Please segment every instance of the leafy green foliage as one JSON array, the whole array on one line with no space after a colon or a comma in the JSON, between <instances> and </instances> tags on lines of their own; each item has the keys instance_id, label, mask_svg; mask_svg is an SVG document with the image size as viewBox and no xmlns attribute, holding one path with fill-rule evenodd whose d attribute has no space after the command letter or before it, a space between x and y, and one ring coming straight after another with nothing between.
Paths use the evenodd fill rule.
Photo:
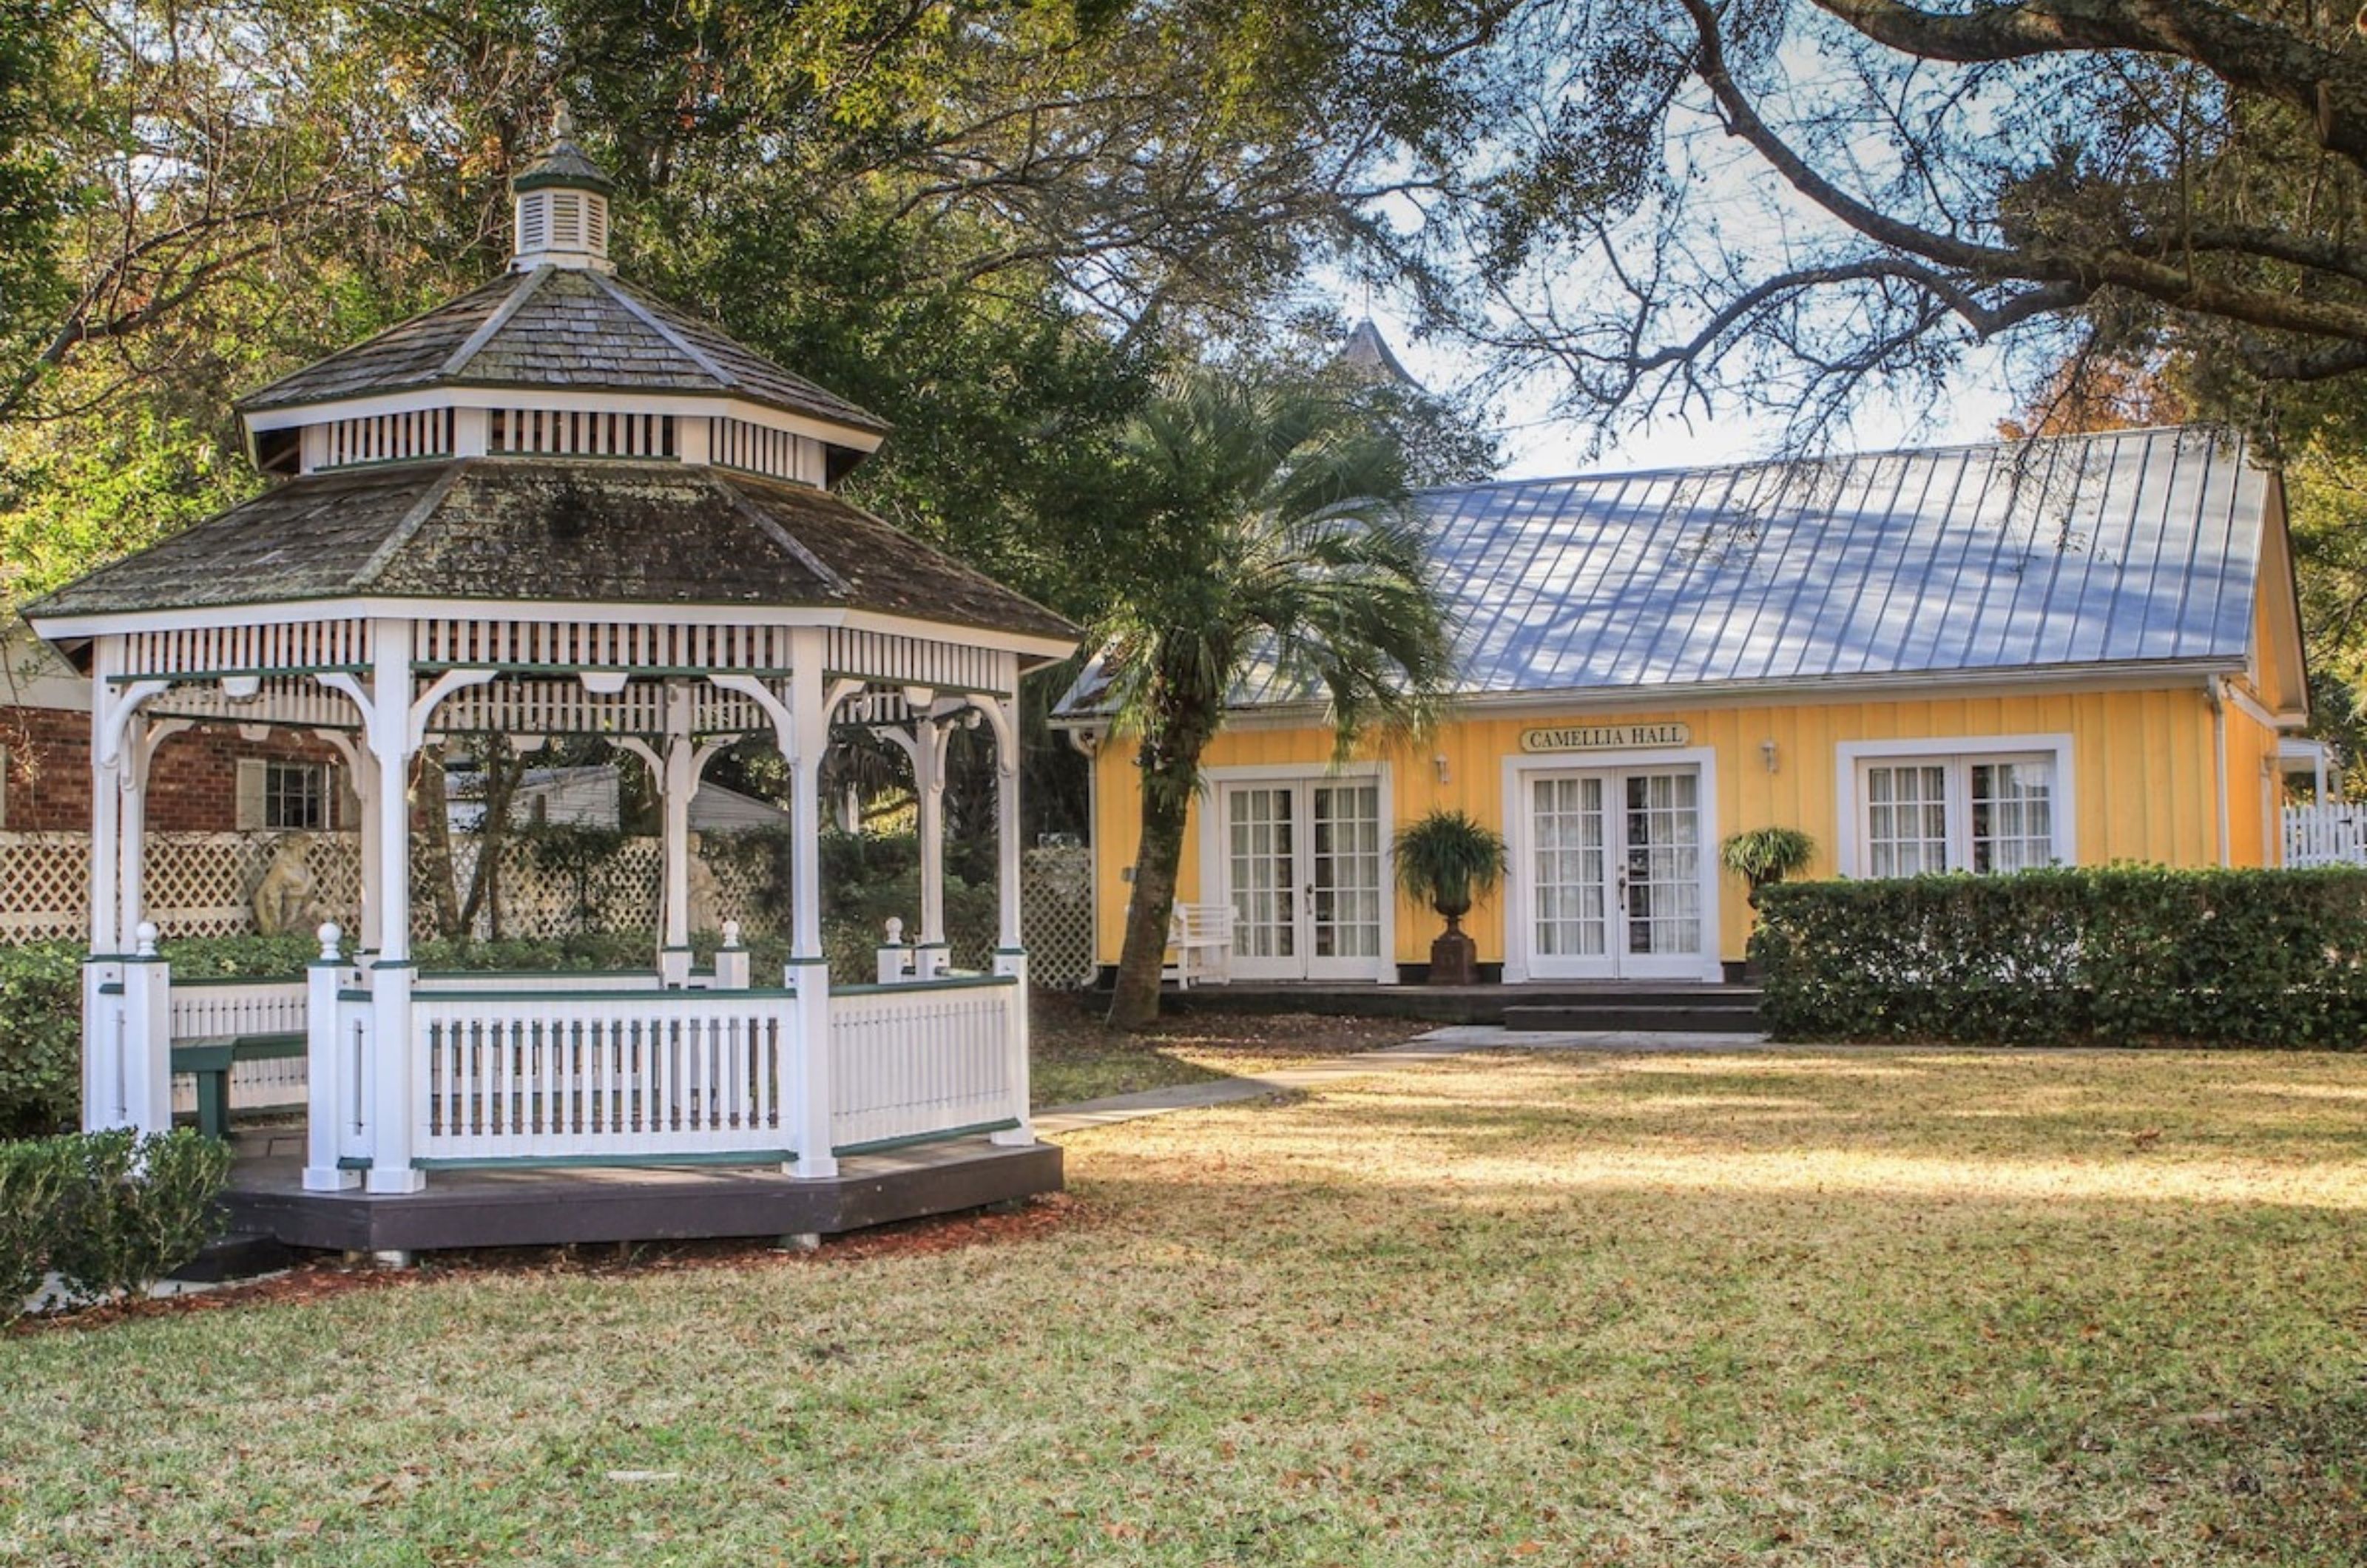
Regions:
<instances>
[{"instance_id":1,"label":"leafy green foliage","mask_svg":"<svg viewBox=\"0 0 2367 1568\"><path fill-rule=\"evenodd\" d=\"M1814 838L1799 829L1772 826L1731 835L1720 844L1719 860L1724 870L1745 878L1753 893L1805 868L1814 857Z\"/></svg>"},{"instance_id":2,"label":"leafy green foliage","mask_svg":"<svg viewBox=\"0 0 2367 1568\"><path fill-rule=\"evenodd\" d=\"M1788 883L1761 888L1750 954L1764 968L1763 1016L1781 1038L1954 1041L1999 1043L2204 1044L2354 1049L2367 1043L2367 870L2187 870L2118 866L2035 870L2009 876L1947 875L1890 880Z\"/></svg>"},{"instance_id":3,"label":"leafy green foliage","mask_svg":"<svg viewBox=\"0 0 2367 1568\"><path fill-rule=\"evenodd\" d=\"M0 949L0 1138L53 1132L75 1121L80 1097L81 945L71 942L46 942Z\"/></svg>"},{"instance_id":4,"label":"leafy green foliage","mask_svg":"<svg viewBox=\"0 0 2367 1568\"><path fill-rule=\"evenodd\" d=\"M1368 725L1416 729L1432 718L1452 678L1452 649L1425 544L1409 502L1405 452L1395 433L1356 401L1319 383L1200 368L1175 376L1127 429L1122 446L1141 533L1103 560L1108 610L1095 628L1115 731L1136 739L1142 788L1142 842L1110 1019L1129 1027L1156 1017L1158 982L1188 804L1200 786L1202 754L1223 723L1228 697L1253 675L1268 682L1267 701L1297 695L1326 701L1337 756L1345 758Z\"/></svg>"},{"instance_id":5,"label":"leafy green foliage","mask_svg":"<svg viewBox=\"0 0 2367 1568\"><path fill-rule=\"evenodd\" d=\"M221 1201L233 1157L229 1145L183 1129L148 1136L119 1129L0 1145L0 1320L14 1315L46 1272L56 1272L71 1300L85 1303L142 1294L153 1283L191 1259L220 1229Z\"/></svg>"},{"instance_id":6,"label":"leafy green foliage","mask_svg":"<svg viewBox=\"0 0 2367 1568\"><path fill-rule=\"evenodd\" d=\"M1458 919L1468 911L1475 897L1493 890L1508 868L1508 848L1502 836L1460 810L1434 809L1398 834L1392 850L1399 886L1409 897L1430 903L1441 915Z\"/></svg>"}]
</instances>

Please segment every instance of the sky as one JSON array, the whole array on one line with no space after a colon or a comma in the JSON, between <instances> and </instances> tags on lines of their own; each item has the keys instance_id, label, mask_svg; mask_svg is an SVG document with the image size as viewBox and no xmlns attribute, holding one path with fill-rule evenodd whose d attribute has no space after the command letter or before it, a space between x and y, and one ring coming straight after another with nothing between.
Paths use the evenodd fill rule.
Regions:
<instances>
[{"instance_id":1,"label":"sky","mask_svg":"<svg viewBox=\"0 0 2367 1568\"><path fill-rule=\"evenodd\" d=\"M1682 421L1666 417L1637 430L1613 421L1596 450L1589 451L1597 432L1583 421L1555 414L1552 382L1538 376L1498 400L1492 426L1501 434L1504 457L1499 478L1520 479L1704 466L1773 457L1783 432L1773 416L1736 408ZM1874 395L1834 443L1836 450L1866 451L1976 443L1998 438L1998 423L2018 406L1998 355L1975 352L1964 360L1944 408L1928 411L1918 397L1894 402ZM1368 312L1408 372L1427 389L1446 391L1474 377L1475 360L1444 343L1416 341L1405 321L1379 299L1346 304L1349 319Z\"/></svg>"}]
</instances>

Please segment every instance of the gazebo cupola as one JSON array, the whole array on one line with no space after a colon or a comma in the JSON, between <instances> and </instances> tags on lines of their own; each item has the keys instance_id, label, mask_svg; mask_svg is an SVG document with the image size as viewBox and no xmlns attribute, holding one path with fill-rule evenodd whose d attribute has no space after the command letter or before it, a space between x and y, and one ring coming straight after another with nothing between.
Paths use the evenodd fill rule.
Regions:
<instances>
[{"instance_id":1,"label":"gazebo cupola","mask_svg":"<svg viewBox=\"0 0 2367 1568\"><path fill-rule=\"evenodd\" d=\"M885 434L878 418L614 275L607 261L609 182L561 119L550 149L517 176L517 254L502 277L273 383L239 404L257 462L281 483L29 607L27 619L91 679L95 768L91 961L85 1001L85 1121L156 1127L168 1118L167 1044L182 1029L142 912L142 813L150 759L176 731L207 720L296 728L335 744L350 762L363 812L358 954L328 946L304 1009L312 1101L307 1186L410 1192L438 1167L531 1160L759 1159L824 1177L849 1148L973 1132L1026 1140L1025 1029L1018 910L1017 685L1023 671L1068 656L1076 636L1068 622L838 498L831 487ZM495 733L529 746L560 734L603 735L648 762L662 792L665 872L651 970L603 981L602 999L417 976L411 965L411 812L414 761L434 737ZM915 949L882 956L879 986L832 999L821 944L819 768L834 725L892 739L912 761L924 858ZM789 967L775 986L749 987L744 959L693 971L687 892L687 802L708 759L750 733L771 737L788 763L796 859ZM1000 949L993 975L951 976L945 949L941 790L949 727L982 724L999 747Z\"/></svg>"},{"instance_id":2,"label":"gazebo cupola","mask_svg":"<svg viewBox=\"0 0 2367 1568\"><path fill-rule=\"evenodd\" d=\"M614 187L609 176L577 145L572 115L562 104L556 115L553 142L544 153L513 178L514 252L510 270L523 272L542 265L586 267L605 272L615 270L608 257L608 198Z\"/></svg>"}]
</instances>

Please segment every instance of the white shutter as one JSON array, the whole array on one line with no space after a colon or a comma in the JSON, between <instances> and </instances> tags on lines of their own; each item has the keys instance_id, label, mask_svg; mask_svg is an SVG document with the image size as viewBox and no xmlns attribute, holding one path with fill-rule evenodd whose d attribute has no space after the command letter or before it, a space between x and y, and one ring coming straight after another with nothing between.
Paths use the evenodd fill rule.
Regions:
<instances>
[{"instance_id":1,"label":"white shutter","mask_svg":"<svg viewBox=\"0 0 2367 1568\"><path fill-rule=\"evenodd\" d=\"M266 826L266 762L261 759L241 759L236 763L235 808L235 828L242 831L261 831Z\"/></svg>"}]
</instances>

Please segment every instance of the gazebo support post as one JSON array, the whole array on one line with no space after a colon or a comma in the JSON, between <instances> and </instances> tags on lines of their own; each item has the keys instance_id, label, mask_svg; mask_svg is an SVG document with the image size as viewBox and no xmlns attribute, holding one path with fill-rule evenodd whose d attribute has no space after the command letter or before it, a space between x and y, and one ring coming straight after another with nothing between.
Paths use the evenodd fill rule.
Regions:
<instances>
[{"instance_id":1,"label":"gazebo support post","mask_svg":"<svg viewBox=\"0 0 2367 1568\"><path fill-rule=\"evenodd\" d=\"M689 978L692 964L689 899L688 843L690 802L697 786L697 758L691 732L692 705L690 690L680 682L668 682L665 686L664 733L658 784L662 803L663 877L663 917L658 967L663 986L683 987Z\"/></svg>"},{"instance_id":2,"label":"gazebo support post","mask_svg":"<svg viewBox=\"0 0 2367 1568\"><path fill-rule=\"evenodd\" d=\"M787 732L777 737L789 763L792 782L792 829L798 851L793 868L792 953L784 979L795 989L798 1035L799 1086L796 1100L797 1177L826 1179L838 1174L832 1134L830 978L821 939L819 846L821 829L820 774L828 742L830 716L824 674L825 636L820 628L798 628L793 634Z\"/></svg>"},{"instance_id":3,"label":"gazebo support post","mask_svg":"<svg viewBox=\"0 0 2367 1568\"><path fill-rule=\"evenodd\" d=\"M119 761L109 742L110 699L121 655L121 638L105 636L95 639L91 678L92 830L89 860L90 946L84 970L82 1076L84 1130L90 1131L116 1124L124 1109L121 1092L121 943L116 920L119 893L117 867L120 811Z\"/></svg>"},{"instance_id":4,"label":"gazebo support post","mask_svg":"<svg viewBox=\"0 0 2367 1568\"><path fill-rule=\"evenodd\" d=\"M1018 704L1015 697L993 699L987 712L992 721L997 745L998 932L994 973L1015 979L1014 1024L1007 1043L1017 1126L992 1134L990 1140L998 1145L1027 1145L1036 1142L1030 1113L1028 987L1026 955L1022 942L1021 903L1020 734ZM1016 690L1015 668L1009 684Z\"/></svg>"},{"instance_id":5,"label":"gazebo support post","mask_svg":"<svg viewBox=\"0 0 2367 1568\"><path fill-rule=\"evenodd\" d=\"M135 932L144 917L144 840L146 785L154 740L148 719L136 712L127 719L119 744L117 777L119 792L118 862L119 932Z\"/></svg>"},{"instance_id":6,"label":"gazebo support post","mask_svg":"<svg viewBox=\"0 0 2367 1568\"><path fill-rule=\"evenodd\" d=\"M413 1164L413 1026L407 776L413 751L412 622L379 617L371 629L372 677L368 717L369 750L376 763L379 879L364 893L378 908L380 946L369 971L372 1000L368 1068L370 1164L365 1186L372 1193L406 1193L422 1190L425 1178Z\"/></svg>"},{"instance_id":7,"label":"gazebo support post","mask_svg":"<svg viewBox=\"0 0 2367 1568\"><path fill-rule=\"evenodd\" d=\"M345 733L335 729L314 730L315 738L333 747L345 765L356 800L360 886L363 890L356 932L357 955L372 955L379 948L379 916L372 891L380 884L380 871L378 815L379 794L376 765L368 752L366 735L359 743Z\"/></svg>"},{"instance_id":8,"label":"gazebo support post","mask_svg":"<svg viewBox=\"0 0 2367 1568\"><path fill-rule=\"evenodd\" d=\"M946 750L950 734L949 719L936 711L942 705L930 692L909 690L903 695L914 713L910 730L895 726L876 726L873 732L905 753L913 773L918 845L919 907L913 979L927 979L942 975L950 966L944 912L944 800ZM957 714L965 705L956 698L952 705Z\"/></svg>"}]
</instances>

